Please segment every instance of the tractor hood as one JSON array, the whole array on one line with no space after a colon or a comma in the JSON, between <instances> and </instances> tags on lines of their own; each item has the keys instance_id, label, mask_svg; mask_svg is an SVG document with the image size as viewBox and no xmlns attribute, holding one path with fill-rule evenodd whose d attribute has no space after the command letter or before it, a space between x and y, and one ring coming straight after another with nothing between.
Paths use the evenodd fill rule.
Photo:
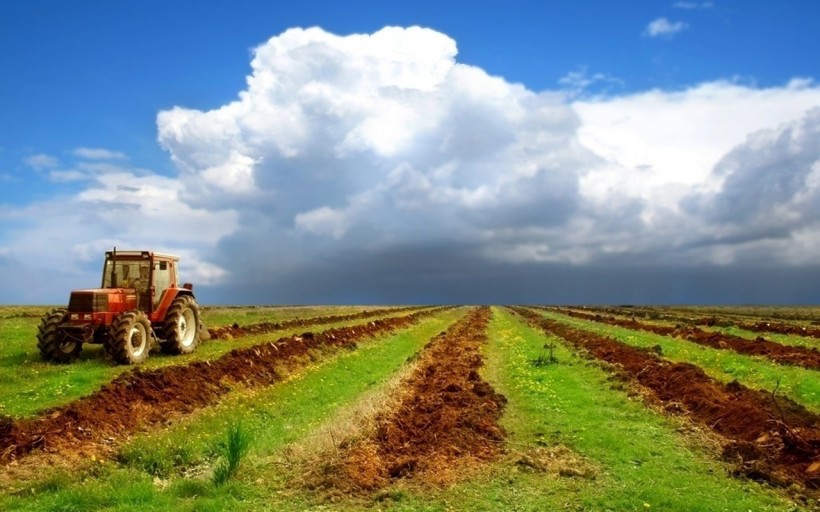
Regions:
<instances>
[{"instance_id":1,"label":"tractor hood","mask_svg":"<svg viewBox=\"0 0 820 512\"><path fill-rule=\"evenodd\" d=\"M137 295L135 289L122 288L105 288L103 289L92 289L74 290L71 294L68 308L69 312L94 312L123 311L135 308L137 303Z\"/></svg>"}]
</instances>

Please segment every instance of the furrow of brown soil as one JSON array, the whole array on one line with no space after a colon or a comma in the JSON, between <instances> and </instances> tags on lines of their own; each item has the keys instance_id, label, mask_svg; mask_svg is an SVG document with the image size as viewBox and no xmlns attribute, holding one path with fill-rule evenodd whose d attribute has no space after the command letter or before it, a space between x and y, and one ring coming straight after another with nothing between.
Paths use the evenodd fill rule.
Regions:
<instances>
[{"instance_id":1,"label":"furrow of brown soil","mask_svg":"<svg viewBox=\"0 0 820 512\"><path fill-rule=\"evenodd\" d=\"M683 410L695 421L726 438L723 455L726 460L737 464L737 473L779 485L799 484L816 491L820 486L820 418L795 402L775 394L750 389L734 381L726 385L708 376L700 367L687 363L674 363L660 358L652 352L625 345L615 340L544 318L525 308L514 308L515 312L526 318L530 323L566 340L595 358L613 364L620 377L640 383L671 412Z\"/></svg>"},{"instance_id":2,"label":"furrow of brown soil","mask_svg":"<svg viewBox=\"0 0 820 512\"><path fill-rule=\"evenodd\" d=\"M314 326L318 325L383 316L403 312L411 312L426 309L431 306L411 306L403 308L388 308L343 315L331 315L308 318L299 318L278 322L263 322L241 326L236 323L231 325L208 329L211 339L230 339L243 336L265 334L273 331Z\"/></svg>"},{"instance_id":3,"label":"furrow of brown soil","mask_svg":"<svg viewBox=\"0 0 820 512\"><path fill-rule=\"evenodd\" d=\"M213 403L230 390L232 382L250 386L265 386L281 380L283 369L300 365L319 355L318 349L336 347L355 348L357 341L408 327L447 308L439 308L414 313L404 316L375 320L355 326L330 329L320 333L306 333L242 349L236 349L213 361L201 361L149 370L134 369L119 376L96 392L66 405L50 409L33 418L23 419L0 417L0 462L4 463L21 458L36 449L51 453L67 454L102 448L145 426L167 422L171 417L192 412Z\"/></svg>"},{"instance_id":4,"label":"furrow of brown soil","mask_svg":"<svg viewBox=\"0 0 820 512\"><path fill-rule=\"evenodd\" d=\"M736 321L732 323L738 328L755 332L767 332L790 335L809 337L820 339L820 327L810 326L802 326L778 322L767 322L763 321L757 322L740 322Z\"/></svg>"},{"instance_id":5,"label":"furrow of brown soil","mask_svg":"<svg viewBox=\"0 0 820 512\"><path fill-rule=\"evenodd\" d=\"M416 369L404 384L396 406L376 417L373 434L346 447L340 463L324 468L322 485L355 491L374 491L397 479L412 478L414 482L433 485L452 482L469 466L494 459L502 453L505 434L498 422L507 399L496 392L478 373L484 361L479 348L486 340L486 331L491 315L489 308L481 307L432 340L427 346Z\"/></svg>"},{"instance_id":6,"label":"furrow of brown soil","mask_svg":"<svg viewBox=\"0 0 820 512\"><path fill-rule=\"evenodd\" d=\"M817 349L798 346L787 346L759 337L753 340L718 332L706 331L697 327L689 326L666 326L640 322L634 319L623 318L562 308L554 308L552 310L568 316L632 329L645 331L666 336L672 336L717 349L724 349L755 356L763 356L777 363L798 366L810 369L820 369L820 353Z\"/></svg>"},{"instance_id":7,"label":"furrow of brown soil","mask_svg":"<svg viewBox=\"0 0 820 512\"><path fill-rule=\"evenodd\" d=\"M735 327L754 332L763 332L816 338L820 339L820 327L814 326L806 326L777 321L747 321L737 318L727 318L716 316L694 317L677 314L666 313L650 309L636 308L604 308L600 311L612 314L631 316L638 316L652 320L665 320L709 327L713 326L726 327Z\"/></svg>"}]
</instances>

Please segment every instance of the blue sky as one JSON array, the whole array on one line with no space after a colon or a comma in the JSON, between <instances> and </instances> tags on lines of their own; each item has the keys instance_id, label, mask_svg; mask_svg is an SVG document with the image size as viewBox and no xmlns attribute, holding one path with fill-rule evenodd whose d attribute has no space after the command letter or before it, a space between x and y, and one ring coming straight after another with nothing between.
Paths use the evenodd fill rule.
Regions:
<instances>
[{"instance_id":1,"label":"blue sky","mask_svg":"<svg viewBox=\"0 0 820 512\"><path fill-rule=\"evenodd\" d=\"M811 147L817 102L820 3L744 1L682 2L673 0L621 2L584 1L360 2L2 2L0 10L0 276L36 279L56 268L61 290L0 292L3 302L55 302L71 288L96 280L99 253L110 243L157 246L190 255L207 297L214 301L538 301L699 301L817 301L820 294L801 288L799 276L818 272L814 170L818 150L778 152L776 142L788 136ZM335 153L306 155L317 141L285 142L289 130L320 131L312 103L300 108L314 116L296 127L266 116L258 134L260 112L281 113L323 76L306 76L277 103L264 104L264 86L250 92L251 62L268 42L292 28L322 27L323 32L305 38L338 52L340 65L366 75L356 56L374 51L343 43L350 34L377 34L384 26L425 27L431 34L390 35L400 55L409 47L418 54L401 63L414 70L450 62L465 73L437 76L433 89L452 92L452 97L385 101L399 118L363 110L344 120L333 115ZM623 295L605 287L579 295L571 279L550 295L498 282L553 282L556 276L610 268L614 279L637 264L657 269L669 287L629 285ZM731 290L768 269L785 274L769 294ZM437 125L406 133L404 109L432 108L427 119L441 115ZM54 221L74 219L60 248L31 241L35 234L51 238ZM227 121L215 113L245 93L261 94ZM424 141L459 139L476 121L492 127L443 150ZM691 284L717 268L728 278L721 291ZM470 158L478 146L496 149L483 160L519 170L509 175ZM336 91L383 91L384 84L351 83L325 82ZM290 62L325 57L298 49L294 39L286 44ZM204 128L244 126L243 135L216 137ZM284 75L291 69L275 59L258 67ZM178 219L153 232L145 224L164 215ZM396 270L410 279L405 296L396 291ZM422 263L438 254L458 266ZM162 201L179 201L181 210L162 212ZM494 76L503 82L497 95L486 93ZM505 117L516 108L531 112L530 119ZM212 160L200 158L205 148L219 148ZM550 143L521 148L539 136ZM769 219L747 226L739 217ZM379 53L375 67L394 59ZM366 141L350 149L352 135ZM766 168L757 164L765 145ZM520 211L503 205L506 201L523 205ZM119 207L107 215L106 200ZM299 289L314 278L310 293ZM204 114L200 122L184 112ZM417 150L404 155L402 143ZM388 142L372 133L392 134ZM635 177L644 168L656 174ZM768 288L761 277L754 287Z\"/></svg>"}]
</instances>

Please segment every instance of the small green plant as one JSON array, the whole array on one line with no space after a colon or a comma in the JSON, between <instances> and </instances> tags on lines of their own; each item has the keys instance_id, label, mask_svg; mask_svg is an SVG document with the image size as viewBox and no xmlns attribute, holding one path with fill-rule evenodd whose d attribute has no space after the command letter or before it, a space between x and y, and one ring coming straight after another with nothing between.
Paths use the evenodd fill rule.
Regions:
<instances>
[{"instance_id":1,"label":"small green plant","mask_svg":"<svg viewBox=\"0 0 820 512\"><path fill-rule=\"evenodd\" d=\"M539 367L557 363L558 361L554 354L555 345L554 341L549 343L544 344L543 348L548 350L548 354L542 354L535 358L532 362L533 366Z\"/></svg>"},{"instance_id":2,"label":"small green plant","mask_svg":"<svg viewBox=\"0 0 820 512\"><path fill-rule=\"evenodd\" d=\"M214 470L213 479L214 485L218 487L224 484L235 475L238 470L242 460L249 450L251 442L251 436L249 432L243 429L242 424L232 424L227 431L227 439L225 444L222 448L222 457L219 463Z\"/></svg>"}]
</instances>

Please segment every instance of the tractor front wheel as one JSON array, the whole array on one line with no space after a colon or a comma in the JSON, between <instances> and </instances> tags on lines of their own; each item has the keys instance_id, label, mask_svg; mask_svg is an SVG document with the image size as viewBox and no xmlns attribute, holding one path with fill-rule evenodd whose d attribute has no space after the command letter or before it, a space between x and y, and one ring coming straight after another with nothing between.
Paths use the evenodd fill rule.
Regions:
<instances>
[{"instance_id":1,"label":"tractor front wheel","mask_svg":"<svg viewBox=\"0 0 820 512\"><path fill-rule=\"evenodd\" d=\"M67 315L67 310L63 308L54 309L42 317L38 330L37 336L38 342L37 346L44 360L62 363L69 363L76 359L82 348L82 341L66 336L66 333L59 330L59 326L65 319Z\"/></svg>"},{"instance_id":2,"label":"tractor front wheel","mask_svg":"<svg viewBox=\"0 0 820 512\"><path fill-rule=\"evenodd\" d=\"M161 345L163 351L170 354L189 354L195 350L200 340L199 328L200 324L200 315L197 303L191 296L179 296L173 301L167 312L163 328L166 339Z\"/></svg>"},{"instance_id":3,"label":"tractor front wheel","mask_svg":"<svg viewBox=\"0 0 820 512\"><path fill-rule=\"evenodd\" d=\"M151 323L142 311L130 311L121 314L113 320L110 330L110 337L107 347L111 355L116 363L128 365L141 363L145 361L150 351L151 331Z\"/></svg>"}]
</instances>

